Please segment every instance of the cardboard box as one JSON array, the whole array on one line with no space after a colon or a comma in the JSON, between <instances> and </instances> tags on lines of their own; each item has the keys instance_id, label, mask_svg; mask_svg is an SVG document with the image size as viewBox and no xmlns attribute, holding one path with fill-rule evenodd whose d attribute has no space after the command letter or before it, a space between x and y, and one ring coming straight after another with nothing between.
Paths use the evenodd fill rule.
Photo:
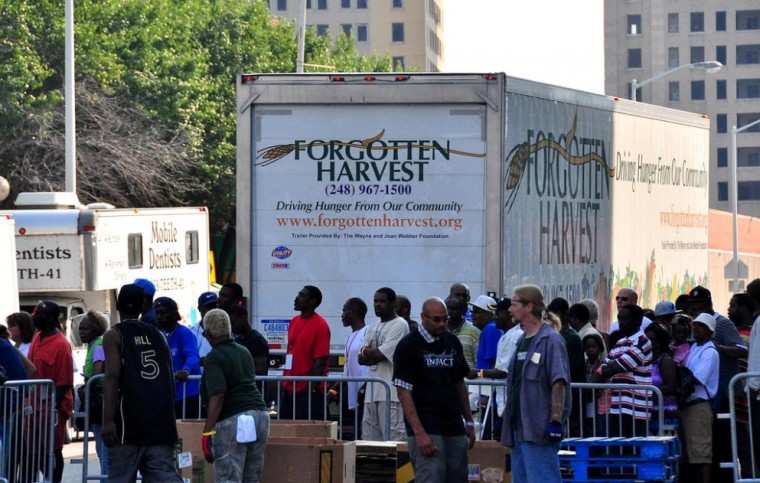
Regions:
<instances>
[{"instance_id":1,"label":"cardboard box","mask_svg":"<svg viewBox=\"0 0 760 483\"><path fill-rule=\"evenodd\" d=\"M177 420L177 428L179 436L179 446L182 452L190 451L192 458L192 467L181 468L181 477L193 483L214 483L214 469L213 464L209 464L205 461L201 445L201 441L205 420Z\"/></svg>"},{"instance_id":2,"label":"cardboard box","mask_svg":"<svg viewBox=\"0 0 760 483\"><path fill-rule=\"evenodd\" d=\"M511 482L511 462L509 456L509 449L503 446L498 441L476 441L475 445L468 453L468 481L474 481L485 482L484 471L488 469L501 469L503 473L502 483ZM397 448L397 458L396 483L409 483L414 482L414 473L406 443L400 443Z\"/></svg>"},{"instance_id":3,"label":"cardboard box","mask_svg":"<svg viewBox=\"0 0 760 483\"><path fill-rule=\"evenodd\" d=\"M270 423L270 429L269 438L285 438L300 437L319 438L338 439L338 423L334 421L291 420L280 420L272 419Z\"/></svg>"},{"instance_id":4,"label":"cardboard box","mask_svg":"<svg viewBox=\"0 0 760 483\"><path fill-rule=\"evenodd\" d=\"M282 483L286 482L309 483L355 483L355 470L356 448L355 443L346 441L324 438L269 438L266 448L263 473L261 483Z\"/></svg>"}]
</instances>

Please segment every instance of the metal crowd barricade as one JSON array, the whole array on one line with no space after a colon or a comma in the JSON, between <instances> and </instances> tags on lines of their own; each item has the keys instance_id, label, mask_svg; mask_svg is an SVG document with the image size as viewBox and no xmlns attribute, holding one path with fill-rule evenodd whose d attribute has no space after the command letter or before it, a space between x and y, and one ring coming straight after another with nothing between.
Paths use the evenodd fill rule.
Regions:
<instances>
[{"instance_id":1,"label":"metal crowd barricade","mask_svg":"<svg viewBox=\"0 0 760 483\"><path fill-rule=\"evenodd\" d=\"M664 414L664 396L658 387L651 385L608 383L571 383L571 393L573 397L573 401L579 409L575 413L571 411L571 418L568 422L570 435L576 437L604 437L615 436L623 434L634 437L645 437L656 431L658 436L663 436L668 429ZM629 428L623 427L622 420L609 412L599 414L599 407L609 403L615 393L620 397L628 391L635 391L639 393L646 393L646 407L641 409L646 415L646 428L643 434L638 433L635 423ZM576 421L572 419L573 414L581 420Z\"/></svg>"},{"instance_id":2,"label":"metal crowd barricade","mask_svg":"<svg viewBox=\"0 0 760 483\"><path fill-rule=\"evenodd\" d=\"M27 380L25 381L8 381L0 387L0 440L1 444L0 457L0 481L49 482L53 480L54 454L54 429L56 420L55 399L55 386L51 380Z\"/></svg>"},{"instance_id":3,"label":"metal crowd barricade","mask_svg":"<svg viewBox=\"0 0 760 483\"><path fill-rule=\"evenodd\" d=\"M308 383L306 390L311 392L313 383L327 383L328 388L336 383L349 382L379 383L385 390L386 415L384 429L386 434L390 434L391 421L390 394L391 384L386 380L375 377L345 377L340 375L326 376L272 376L257 376L255 380L263 382L264 388L262 393L265 403L270 404L270 412L277 411L276 417L280 420L280 409L283 403L284 390L280 382L291 382L304 381ZM345 398L344 391L340 391L336 399L338 410L337 419L339 427L339 439L343 439L344 433L344 419L342 410ZM322 407L323 420L330 420L328 391L323 391L320 396ZM360 416L361 411L357 408L353 415L353 431L355 436L362 424ZM310 420L313 410L311 400L309 400L308 409L308 415ZM296 401L293 397L291 412L295 415ZM373 434L363 434L361 439L373 439ZM372 397L374 393L365 393L365 398ZM276 382L274 389L266 382ZM369 391L375 390L373 386Z\"/></svg>"},{"instance_id":4,"label":"metal crowd barricade","mask_svg":"<svg viewBox=\"0 0 760 483\"><path fill-rule=\"evenodd\" d=\"M387 409L384 427L386 434L390 434L390 383L383 379L375 377L344 377L339 375L327 376L292 376L271 375L256 377L256 381L262 385L262 395L266 404L270 407L270 414L280 420L279 409L283 401L283 389L280 383L284 381L289 382L304 381L308 383L306 390L311 391L312 385L326 383L330 387L337 382L371 382L380 384L385 390L385 400ZM83 418L83 454L81 460L76 459L71 462L82 464L82 481L98 481L105 480L107 475L89 475L89 452L90 428L91 424L89 415L86 410L73 413L74 418ZM331 401L328 397L328 392L321 392L322 420L332 420L329 408L332 403L337 403L339 409L337 417L339 431L338 438L343 440L345 424L342 408L345 397L344 391L339 392L335 401ZM85 386L83 408L89 408L91 389L96 382L102 379L104 375L98 375L90 378ZM357 428L361 427L360 411L356 410L353 416L353 435L357 435ZM188 381L200 381L201 375L189 376ZM178 390L181 394L185 393L184 388L185 384L179 383ZM182 420L187 410L186 405L182 403ZM311 420L312 409L310 400L308 412ZM364 439L371 439L373 435L362 435ZM199 407L195 414L202 414ZM293 413L295 413L295 398L293 404Z\"/></svg>"},{"instance_id":5,"label":"metal crowd barricade","mask_svg":"<svg viewBox=\"0 0 760 483\"><path fill-rule=\"evenodd\" d=\"M659 388L651 385L623 384L613 384L571 383L571 392L574 404L578 409L571 412L566 429L568 435L572 437L605 437L613 435L628 434L632 436L647 436L653 432L662 437L668 429L664 415L664 398ZM475 415L477 431L476 435L480 439L500 439L499 418L493 415L498 411L494 404L496 393L503 390L505 402L508 394L507 381L495 379L466 379L465 383L469 386L471 395L480 400L486 399L486 404L478 404L480 409ZM607 391L609 395L634 390L640 393L647 393L646 428L644 434L637 434L637 429L635 424L629 428L623 427L621 419L607 412L598 415L600 404L608 401L608 396L599 396L599 391Z\"/></svg>"},{"instance_id":6,"label":"metal crowd barricade","mask_svg":"<svg viewBox=\"0 0 760 483\"><path fill-rule=\"evenodd\" d=\"M760 429L760 391L745 391L750 378L760 379L760 372L746 372L735 375L729 382L730 438L731 436L732 462L721 462L721 468L732 468L734 477L734 481L738 483L753 482L760 482ZM739 422L737 403L737 391L741 394L746 394L746 409L747 415L746 422Z\"/></svg>"}]
</instances>

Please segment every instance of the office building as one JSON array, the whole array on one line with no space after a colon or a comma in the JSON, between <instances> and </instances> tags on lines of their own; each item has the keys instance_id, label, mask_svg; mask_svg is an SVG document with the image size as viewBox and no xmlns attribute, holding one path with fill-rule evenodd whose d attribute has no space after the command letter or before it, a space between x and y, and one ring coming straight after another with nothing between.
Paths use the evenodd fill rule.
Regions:
<instances>
[{"instance_id":1,"label":"office building","mask_svg":"<svg viewBox=\"0 0 760 483\"><path fill-rule=\"evenodd\" d=\"M306 20L307 28L313 26L319 35L337 35L342 32L353 37L358 52L364 55L369 55L375 52L381 55L390 54L396 70L416 70L434 72L443 70L444 57L443 38L442 0L269 0L269 7L273 15L295 22L300 12L302 1L306 1Z\"/></svg>"},{"instance_id":2,"label":"office building","mask_svg":"<svg viewBox=\"0 0 760 483\"><path fill-rule=\"evenodd\" d=\"M637 101L705 114L711 118L710 149L710 208L731 212L731 188L732 126L742 127L760 118L760 2L756 0L729 0L722 2L678 0L605 0L605 90L608 95L630 98L632 79L641 82L671 71L637 90ZM737 134L739 213L760 217L760 124ZM688 65L695 63L717 61L725 66L714 74Z\"/></svg>"}]
</instances>

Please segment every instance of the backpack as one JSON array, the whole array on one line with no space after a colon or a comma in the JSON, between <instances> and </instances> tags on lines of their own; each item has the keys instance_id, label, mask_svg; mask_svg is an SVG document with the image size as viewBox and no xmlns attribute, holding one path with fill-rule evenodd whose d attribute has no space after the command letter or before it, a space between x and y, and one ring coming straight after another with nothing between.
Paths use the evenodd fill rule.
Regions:
<instances>
[{"instance_id":1,"label":"backpack","mask_svg":"<svg viewBox=\"0 0 760 483\"><path fill-rule=\"evenodd\" d=\"M676 398L679 403L685 401L694 393L696 386L701 385L701 382L696 378L691 370L682 363L677 366L678 371L677 375ZM708 390L708 398L711 399L715 396L710 396L709 391Z\"/></svg>"},{"instance_id":2,"label":"backpack","mask_svg":"<svg viewBox=\"0 0 760 483\"><path fill-rule=\"evenodd\" d=\"M676 397L679 402L684 401L690 397L694 392L699 382L696 378L691 370L684 365L678 365L676 392Z\"/></svg>"}]
</instances>

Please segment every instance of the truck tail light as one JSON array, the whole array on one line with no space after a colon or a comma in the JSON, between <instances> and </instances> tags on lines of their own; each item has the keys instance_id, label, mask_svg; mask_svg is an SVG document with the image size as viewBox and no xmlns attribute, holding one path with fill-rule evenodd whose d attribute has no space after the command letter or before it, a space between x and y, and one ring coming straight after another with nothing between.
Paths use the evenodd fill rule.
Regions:
<instances>
[{"instance_id":1,"label":"truck tail light","mask_svg":"<svg viewBox=\"0 0 760 483\"><path fill-rule=\"evenodd\" d=\"M257 79L257 76L248 74L249 75L241 75L241 84L245 85L249 85L254 83Z\"/></svg>"}]
</instances>

